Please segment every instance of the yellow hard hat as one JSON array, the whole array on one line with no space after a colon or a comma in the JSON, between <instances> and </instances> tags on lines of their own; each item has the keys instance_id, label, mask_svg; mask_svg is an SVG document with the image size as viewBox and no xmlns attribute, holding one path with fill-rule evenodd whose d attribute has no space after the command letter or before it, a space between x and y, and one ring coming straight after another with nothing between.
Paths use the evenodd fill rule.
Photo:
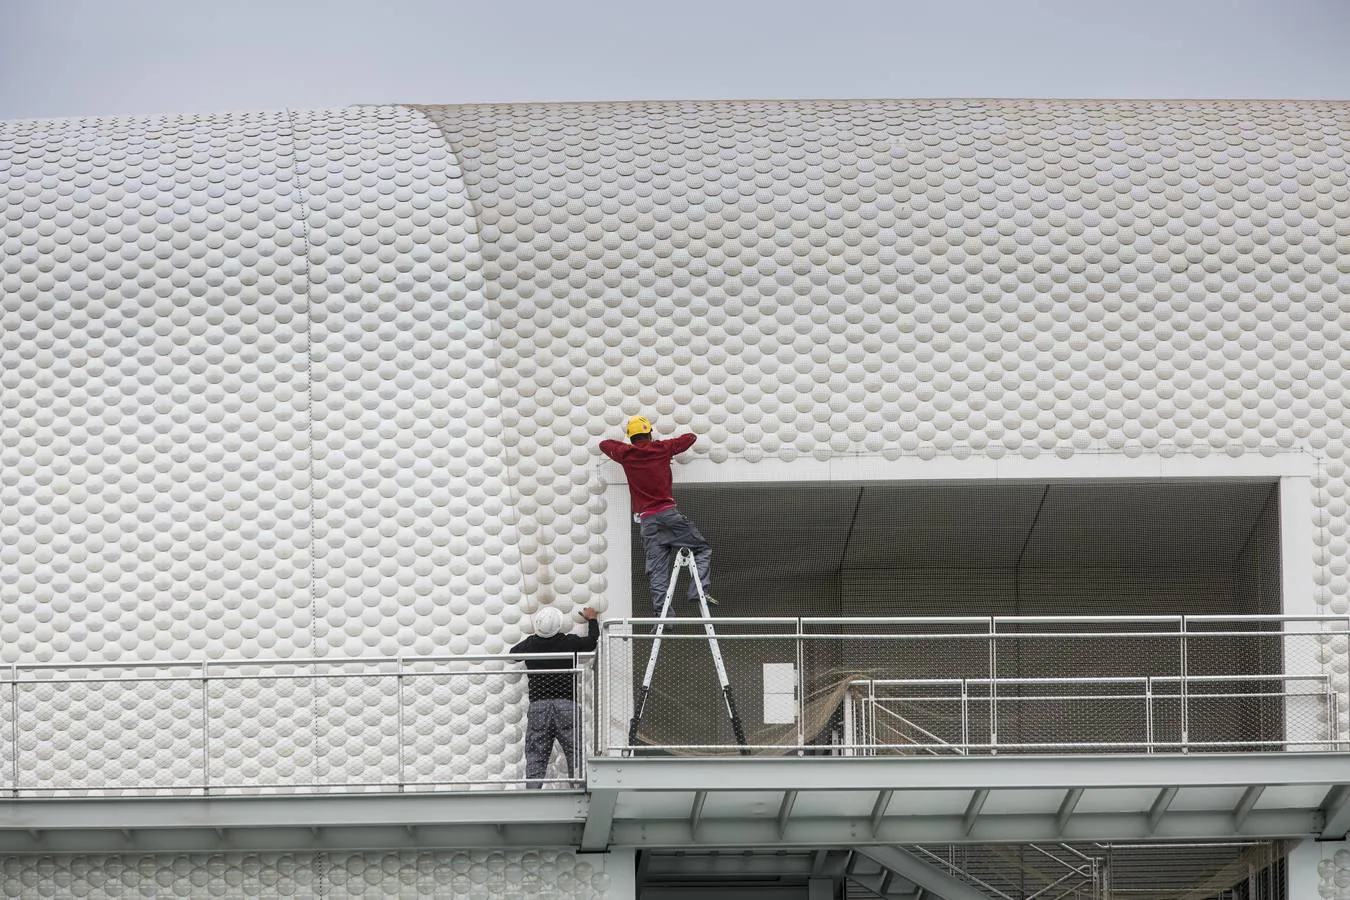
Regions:
<instances>
[{"instance_id":1,"label":"yellow hard hat","mask_svg":"<svg viewBox=\"0 0 1350 900\"><path fill-rule=\"evenodd\" d=\"M651 422L646 418L640 415L631 417L628 421L626 427L626 435L630 438L638 434L650 434L652 430Z\"/></svg>"}]
</instances>

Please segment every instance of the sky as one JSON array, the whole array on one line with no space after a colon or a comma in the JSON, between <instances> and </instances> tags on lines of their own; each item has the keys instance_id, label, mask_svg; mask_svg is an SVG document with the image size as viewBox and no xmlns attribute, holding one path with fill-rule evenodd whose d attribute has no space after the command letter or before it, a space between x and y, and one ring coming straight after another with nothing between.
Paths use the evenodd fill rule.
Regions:
<instances>
[{"instance_id":1,"label":"sky","mask_svg":"<svg viewBox=\"0 0 1350 900\"><path fill-rule=\"evenodd\" d=\"M930 0L923 2L681 0L659 4L630 0L481 0L475 4L437 0L0 0L0 119L320 108L372 103L449 103L669 99L1000 97L1350 99L1350 0Z\"/></svg>"}]
</instances>

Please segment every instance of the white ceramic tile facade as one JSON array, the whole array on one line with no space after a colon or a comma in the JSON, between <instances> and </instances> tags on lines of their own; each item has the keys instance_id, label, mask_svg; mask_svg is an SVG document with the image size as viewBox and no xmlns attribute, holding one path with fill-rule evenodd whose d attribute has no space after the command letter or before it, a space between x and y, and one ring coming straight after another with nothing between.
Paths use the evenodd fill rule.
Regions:
<instances>
[{"instance_id":1,"label":"white ceramic tile facade","mask_svg":"<svg viewBox=\"0 0 1350 900\"><path fill-rule=\"evenodd\" d=\"M1319 877L1318 894L1325 900L1350 900L1350 849L1339 849L1317 863L1317 872Z\"/></svg>"},{"instance_id":2,"label":"white ceramic tile facade","mask_svg":"<svg viewBox=\"0 0 1350 900\"><path fill-rule=\"evenodd\" d=\"M568 851L538 851L506 853L481 851L184 855L65 856L61 857L13 856L0 860L0 889L5 897L24 898L120 897L125 898L225 898L229 900L272 900L276 898L417 898L428 897L497 898L516 897L586 899L605 897L612 878L604 858L578 856Z\"/></svg>"},{"instance_id":3,"label":"white ceramic tile facade","mask_svg":"<svg viewBox=\"0 0 1350 900\"><path fill-rule=\"evenodd\" d=\"M165 120L8 123L0 127L0 215L3 231L0 343L0 602L0 661L175 659L205 655L289 653L309 645L309 517L306 338L303 299L293 289L304 270L304 250L293 195L293 163L284 116L258 115Z\"/></svg>"},{"instance_id":4,"label":"white ceramic tile facade","mask_svg":"<svg viewBox=\"0 0 1350 900\"><path fill-rule=\"evenodd\" d=\"M520 638L538 602L573 611L607 587L605 511L595 443L635 411L653 415L659 432L693 428L708 459L825 458L840 454L1064 457L1098 449L1202 456L1301 447L1318 458L1312 549L1318 609L1348 612L1346 395L1350 384L1350 107L1333 103L969 102L852 102L403 107L162 119L0 123L0 664L498 652ZM214 780L274 784L388 779L387 734L361 748L362 712L390 704L381 686L350 680L297 685L262 709L246 684L216 684L207 703L226 707L207 753ZM169 783L202 761L201 741L160 718L161 698L45 686L20 697L27 785ZM450 687L411 687L412 765L420 777L519 777L522 688ZM295 745L267 740L280 722L324 735ZM171 701L187 721L200 702L188 688Z\"/></svg>"}]
</instances>

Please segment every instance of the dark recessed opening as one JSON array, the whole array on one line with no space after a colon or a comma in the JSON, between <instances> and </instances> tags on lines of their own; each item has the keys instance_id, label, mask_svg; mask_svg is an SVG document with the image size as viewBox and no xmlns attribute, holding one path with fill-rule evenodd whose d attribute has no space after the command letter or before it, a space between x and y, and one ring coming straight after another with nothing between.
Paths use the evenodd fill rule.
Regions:
<instances>
[{"instance_id":1,"label":"dark recessed opening","mask_svg":"<svg viewBox=\"0 0 1350 900\"><path fill-rule=\"evenodd\" d=\"M1279 614L1282 609L1278 482L1251 480L897 483L680 484L676 499L713 545L715 617L1152 616ZM1176 631L1176 624L1073 626L1087 637L1030 636L1002 643L995 664L984 640L850 640L864 629L848 625L818 626L840 638L796 647L789 642L745 637L773 630L770 626L719 626L728 673L755 744L794 739L771 730L771 678L800 677L805 696L801 739L825 745L838 737L845 686L859 679L981 679L994 671L999 679L1132 679L1100 688L1133 697L1087 702L1040 701L1041 686L1002 689L999 733L966 719L958 704L913 703L903 707L907 724L960 743L1068 744L1144 742L1140 678L1171 678L1147 689L1176 692L1183 665L1174 638L1095 636L1099 630ZM664 647L643 738L655 745L731 742L707 645L687 640ZM1214 749L1256 749L1281 739L1285 721L1279 698L1193 700L1189 723L1171 701L1151 701L1148 741L1209 741ZM1192 642L1185 673L1215 679L1201 688L1233 694L1283 690L1278 682L1243 683L1232 678L1283 672L1280 639L1254 635ZM634 614L650 615L642 548L634 533ZM634 677L639 676L650 645L638 643ZM886 634L939 630L937 626L904 625ZM690 604L680 601L675 614L692 615ZM1015 623L998 631L1017 634Z\"/></svg>"},{"instance_id":2,"label":"dark recessed opening","mask_svg":"<svg viewBox=\"0 0 1350 900\"><path fill-rule=\"evenodd\" d=\"M1130 481L1111 482L797 483L676 485L677 502L712 543L719 616L807 615L811 616L1276 614L1281 610L1278 493L1275 481ZM633 607L636 615L646 615L648 591L641 546L633 529Z\"/></svg>"}]
</instances>

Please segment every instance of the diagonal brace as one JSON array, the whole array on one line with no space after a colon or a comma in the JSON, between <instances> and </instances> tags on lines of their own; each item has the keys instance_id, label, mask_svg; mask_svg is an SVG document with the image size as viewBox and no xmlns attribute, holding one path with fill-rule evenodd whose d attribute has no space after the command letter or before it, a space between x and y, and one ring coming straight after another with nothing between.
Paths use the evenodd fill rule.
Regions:
<instances>
[{"instance_id":1,"label":"diagonal brace","mask_svg":"<svg viewBox=\"0 0 1350 900\"><path fill-rule=\"evenodd\" d=\"M919 858L908 851L895 846L876 846L857 849L857 853L867 857L883 867L917 886L920 890L945 900L988 900L987 895Z\"/></svg>"},{"instance_id":2,"label":"diagonal brace","mask_svg":"<svg viewBox=\"0 0 1350 900\"><path fill-rule=\"evenodd\" d=\"M592 790L581 842L581 849L588 851L602 851L608 847L610 839L615 809L617 804L618 790Z\"/></svg>"},{"instance_id":3,"label":"diagonal brace","mask_svg":"<svg viewBox=\"0 0 1350 900\"><path fill-rule=\"evenodd\" d=\"M1161 789L1154 801L1148 813L1148 835L1153 835L1156 831L1158 826L1174 799L1179 789L1174 786Z\"/></svg>"},{"instance_id":4,"label":"diagonal brace","mask_svg":"<svg viewBox=\"0 0 1350 900\"><path fill-rule=\"evenodd\" d=\"M987 800L990 789L980 788L973 793L962 822L963 832L966 836L970 835Z\"/></svg>"}]
</instances>

